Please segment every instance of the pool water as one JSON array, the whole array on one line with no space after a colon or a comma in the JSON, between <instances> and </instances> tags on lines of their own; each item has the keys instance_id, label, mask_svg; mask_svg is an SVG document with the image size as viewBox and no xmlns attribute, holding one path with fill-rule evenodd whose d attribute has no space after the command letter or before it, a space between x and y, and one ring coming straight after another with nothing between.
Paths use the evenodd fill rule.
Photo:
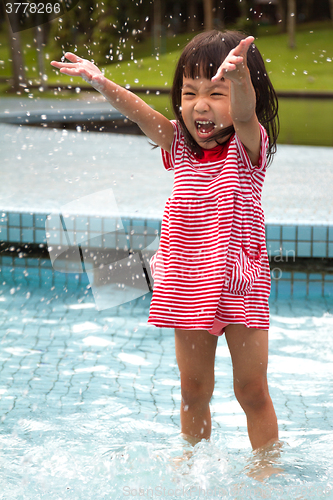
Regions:
<instances>
[{"instance_id":1,"label":"pool water","mask_svg":"<svg viewBox=\"0 0 333 500\"><path fill-rule=\"evenodd\" d=\"M33 499L118 499L132 498L199 499L333 499L333 399L331 389L333 381L333 303L331 299L271 301L269 385L279 422L281 445L260 455L252 452L247 435L245 417L233 394L231 361L224 338L219 339L216 362L216 386L212 404L212 440L199 443L194 449L179 436L180 383L174 352L173 331L146 325L151 294L118 307L97 312L90 288L84 285L62 287L38 286L6 278L0 291L1 325L0 375L0 500ZM259 482L260 472L268 465L284 471Z\"/></svg>"}]
</instances>

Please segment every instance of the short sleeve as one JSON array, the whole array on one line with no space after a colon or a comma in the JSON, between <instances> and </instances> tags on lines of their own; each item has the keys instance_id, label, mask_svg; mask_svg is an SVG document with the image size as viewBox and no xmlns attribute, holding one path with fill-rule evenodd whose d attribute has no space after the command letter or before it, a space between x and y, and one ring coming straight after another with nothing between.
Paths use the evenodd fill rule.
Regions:
<instances>
[{"instance_id":1,"label":"short sleeve","mask_svg":"<svg viewBox=\"0 0 333 500\"><path fill-rule=\"evenodd\" d=\"M174 136L173 141L171 145L171 151L170 153L163 149L161 149L162 157L163 164L166 170L174 170L175 166L175 162L176 152L178 148L181 137L181 133L179 123L175 120L171 120L171 122L174 128Z\"/></svg>"},{"instance_id":2,"label":"short sleeve","mask_svg":"<svg viewBox=\"0 0 333 500\"><path fill-rule=\"evenodd\" d=\"M235 133L235 138L238 150L242 159L244 163L251 171L256 170L265 171L267 166L267 152L269 144L268 137L266 130L260 123L260 127L261 139L259 160L257 165L253 165L244 146L237 135Z\"/></svg>"}]
</instances>

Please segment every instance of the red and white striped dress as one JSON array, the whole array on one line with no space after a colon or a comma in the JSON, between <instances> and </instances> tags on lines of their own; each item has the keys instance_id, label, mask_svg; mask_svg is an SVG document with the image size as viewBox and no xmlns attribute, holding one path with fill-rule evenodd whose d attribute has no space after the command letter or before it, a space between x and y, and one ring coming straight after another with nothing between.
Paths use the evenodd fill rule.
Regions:
<instances>
[{"instance_id":1,"label":"red and white striped dress","mask_svg":"<svg viewBox=\"0 0 333 500\"><path fill-rule=\"evenodd\" d=\"M174 170L174 183L172 196L167 200L163 217L159 249L151 260L151 268L154 281L154 287L148 322L156 326L186 329L212 329L215 319L225 324L240 323L250 328L269 329L269 312L268 299L270 291L270 272L265 241L264 213L261 204L261 195L266 169L266 155L268 140L265 129L261 126L261 150L258 166L253 166L239 138L234 134L224 146L205 151L209 159L197 159L186 144L179 123L173 121L175 133L170 154L162 149L163 164L167 170Z\"/></svg>"}]
</instances>

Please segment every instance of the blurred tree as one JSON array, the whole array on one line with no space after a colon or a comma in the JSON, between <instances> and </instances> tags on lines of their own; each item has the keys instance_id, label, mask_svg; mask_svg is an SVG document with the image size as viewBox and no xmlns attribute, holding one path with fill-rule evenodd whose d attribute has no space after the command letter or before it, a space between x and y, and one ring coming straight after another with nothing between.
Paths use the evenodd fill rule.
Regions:
<instances>
[{"instance_id":1,"label":"blurred tree","mask_svg":"<svg viewBox=\"0 0 333 500\"><path fill-rule=\"evenodd\" d=\"M6 20L8 32L8 36L12 62L12 73L13 83L12 88L15 92L19 92L22 88L27 86L26 83L26 79L23 56L22 51L21 41L19 27L19 20L18 15L14 14L12 18L12 25L10 24L8 16L6 15Z\"/></svg>"},{"instance_id":2,"label":"blurred tree","mask_svg":"<svg viewBox=\"0 0 333 500\"><path fill-rule=\"evenodd\" d=\"M295 37L296 15L296 0L288 0L288 11L287 18L288 38L288 42L289 48L294 49L296 46Z\"/></svg>"},{"instance_id":3,"label":"blurred tree","mask_svg":"<svg viewBox=\"0 0 333 500\"><path fill-rule=\"evenodd\" d=\"M333 0L329 0L329 4L331 19L333 25Z\"/></svg>"},{"instance_id":4,"label":"blurred tree","mask_svg":"<svg viewBox=\"0 0 333 500\"><path fill-rule=\"evenodd\" d=\"M188 3L188 18L187 27L188 31L193 32L198 31L199 27L198 12L198 8L197 1L193 0Z\"/></svg>"},{"instance_id":5,"label":"blurred tree","mask_svg":"<svg viewBox=\"0 0 333 500\"><path fill-rule=\"evenodd\" d=\"M204 16L204 26L205 30L212 30L213 28L213 0L203 0Z\"/></svg>"}]
</instances>

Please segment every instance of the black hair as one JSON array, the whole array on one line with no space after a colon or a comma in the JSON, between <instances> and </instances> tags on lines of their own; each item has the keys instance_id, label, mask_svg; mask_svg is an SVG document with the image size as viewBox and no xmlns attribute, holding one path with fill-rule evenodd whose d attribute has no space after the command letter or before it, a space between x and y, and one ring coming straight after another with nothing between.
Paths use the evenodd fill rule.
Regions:
<instances>
[{"instance_id":1,"label":"black hair","mask_svg":"<svg viewBox=\"0 0 333 500\"><path fill-rule=\"evenodd\" d=\"M230 51L238 45L248 35L235 31L228 31L222 32L214 30L196 35L185 47L180 57L176 67L171 93L172 104L176 119L180 122L186 141L191 149L198 157L202 157L202 149L193 138L186 127L182 117L181 108L181 91L183 84L183 77L194 78L201 77L211 79L216 73L218 69ZM255 44L251 44L247 54L247 63L256 96L256 113L258 120L266 129L269 140L269 146L267 154L268 162L270 162L276 150L276 144L279 131L278 104L278 99L265 67L263 59ZM232 125L221 130L213 136L217 143L234 132L234 128Z\"/></svg>"}]
</instances>

